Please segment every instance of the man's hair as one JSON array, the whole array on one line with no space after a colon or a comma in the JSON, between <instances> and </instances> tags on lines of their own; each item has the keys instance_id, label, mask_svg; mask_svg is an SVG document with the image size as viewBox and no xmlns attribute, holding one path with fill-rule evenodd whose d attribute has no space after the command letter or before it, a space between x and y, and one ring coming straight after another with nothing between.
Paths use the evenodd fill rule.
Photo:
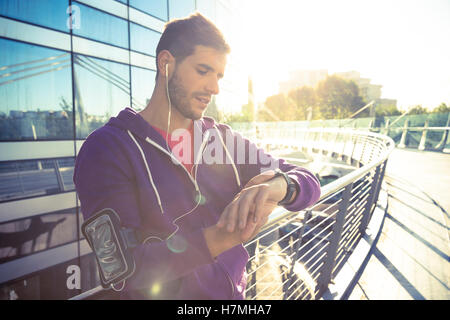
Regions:
<instances>
[{"instance_id":1,"label":"man's hair","mask_svg":"<svg viewBox=\"0 0 450 320\"><path fill-rule=\"evenodd\" d=\"M200 45L213 48L221 52L226 53L230 53L230 48L220 30L208 19L201 14L197 12L185 18L172 20L166 23L156 50L156 59L162 50L167 50L175 57L177 64L181 62L187 57L193 54L195 50L195 46ZM157 67L157 76L159 72Z\"/></svg>"}]
</instances>

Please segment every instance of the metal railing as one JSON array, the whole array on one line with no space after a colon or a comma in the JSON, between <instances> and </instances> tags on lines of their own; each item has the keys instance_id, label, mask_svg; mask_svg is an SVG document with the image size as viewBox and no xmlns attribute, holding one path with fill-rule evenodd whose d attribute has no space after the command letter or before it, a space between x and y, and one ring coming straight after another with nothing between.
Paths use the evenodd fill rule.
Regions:
<instances>
[{"instance_id":1,"label":"metal railing","mask_svg":"<svg viewBox=\"0 0 450 320\"><path fill-rule=\"evenodd\" d=\"M250 255L250 259L247 266L248 280L246 299L316 299L321 297L357 245L369 222L377 201L385 171L388 157L395 146L394 140L386 136L369 132L334 129L305 129L298 132L295 140L263 139L261 144L270 149L290 148L310 155L315 154L335 159L355 167L353 171L322 187L320 200L314 205L300 212L290 212L278 207L270 216L269 221L257 237L245 245Z\"/></svg>"},{"instance_id":2,"label":"metal railing","mask_svg":"<svg viewBox=\"0 0 450 320\"><path fill-rule=\"evenodd\" d=\"M325 128L345 128L380 133L391 137L399 148L404 148L450 153L450 112L422 114L414 114L412 115L407 112L398 116L386 116L363 118L331 119L326 120L298 121L268 122L244 123L232 123L231 125L236 131L249 133L252 139L258 138L262 139L267 138L273 139L273 137L292 139L297 136L299 130L304 130L304 128L314 129Z\"/></svg>"},{"instance_id":3,"label":"metal railing","mask_svg":"<svg viewBox=\"0 0 450 320\"><path fill-rule=\"evenodd\" d=\"M246 299L319 299L332 280L343 266L357 244L368 224L377 201L385 171L388 157L395 146L394 141L387 136L366 131L358 131L346 129L303 129L297 131L293 139L270 139L264 137L256 142L268 150L282 150L286 148L309 155L325 156L351 166L355 170L328 184L321 187L321 197L316 204L300 212L291 212L279 207L272 212L267 223L257 237L244 245L250 256L247 266L247 278ZM71 299L96 299L103 288L99 286ZM254 135L251 131L244 135Z\"/></svg>"}]
</instances>

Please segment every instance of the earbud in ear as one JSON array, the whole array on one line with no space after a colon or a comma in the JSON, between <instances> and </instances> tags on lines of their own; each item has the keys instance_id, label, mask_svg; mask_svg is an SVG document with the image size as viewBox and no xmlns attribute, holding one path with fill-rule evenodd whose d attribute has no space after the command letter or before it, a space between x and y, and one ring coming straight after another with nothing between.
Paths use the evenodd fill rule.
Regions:
<instances>
[{"instance_id":1,"label":"earbud in ear","mask_svg":"<svg viewBox=\"0 0 450 320\"><path fill-rule=\"evenodd\" d=\"M165 65L166 69L165 67L166 71L166 79L168 76L168 64Z\"/></svg>"}]
</instances>

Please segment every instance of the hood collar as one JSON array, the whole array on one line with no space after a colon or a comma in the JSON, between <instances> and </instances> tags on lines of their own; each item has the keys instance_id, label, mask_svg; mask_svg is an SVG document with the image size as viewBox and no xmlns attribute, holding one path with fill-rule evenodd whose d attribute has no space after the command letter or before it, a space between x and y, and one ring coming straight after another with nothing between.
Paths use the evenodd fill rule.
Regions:
<instances>
[{"instance_id":1,"label":"hood collar","mask_svg":"<svg viewBox=\"0 0 450 320\"><path fill-rule=\"evenodd\" d=\"M111 117L106 125L112 126L120 128L124 130L129 130L135 135L140 138L144 140L148 137L166 150L168 151L164 138L146 121L145 121L143 117L137 113L137 111L129 107L125 107L116 117ZM194 121L194 130L201 130L202 134L207 130L214 127L215 123L214 119L209 117L202 117L201 119Z\"/></svg>"}]
</instances>

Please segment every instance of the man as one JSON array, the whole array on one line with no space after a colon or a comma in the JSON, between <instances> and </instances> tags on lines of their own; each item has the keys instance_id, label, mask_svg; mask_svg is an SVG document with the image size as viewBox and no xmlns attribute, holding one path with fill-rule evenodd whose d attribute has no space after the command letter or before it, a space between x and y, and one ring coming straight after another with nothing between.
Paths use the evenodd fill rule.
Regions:
<instances>
[{"instance_id":1,"label":"man","mask_svg":"<svg viewBox=\"0 0 450 320\"><path fill-rule=\"evenodd\" d=\"M121 298L136 299L243 299L246 283L245 267L249 257L242 244L255 236L266 222L271 211L279 204L292 211L303 209L313 204L320 196L320 184L311 172L270 156L227 126L203 115L212 96L219 93L219 81L224 75L227 55L230 49L219 30L208 20L198 13L185 18L167 22L156 51L157 74L155 88L146 109L138 113L129 108L124 109L104 126L94 131L84 142L76 161L74 180L85 220L104 208L112 208L119 216L122 225L145 235L143 242L133 249L136 269L132 276L122 282Z\"/></svg>"}]
</instances>

